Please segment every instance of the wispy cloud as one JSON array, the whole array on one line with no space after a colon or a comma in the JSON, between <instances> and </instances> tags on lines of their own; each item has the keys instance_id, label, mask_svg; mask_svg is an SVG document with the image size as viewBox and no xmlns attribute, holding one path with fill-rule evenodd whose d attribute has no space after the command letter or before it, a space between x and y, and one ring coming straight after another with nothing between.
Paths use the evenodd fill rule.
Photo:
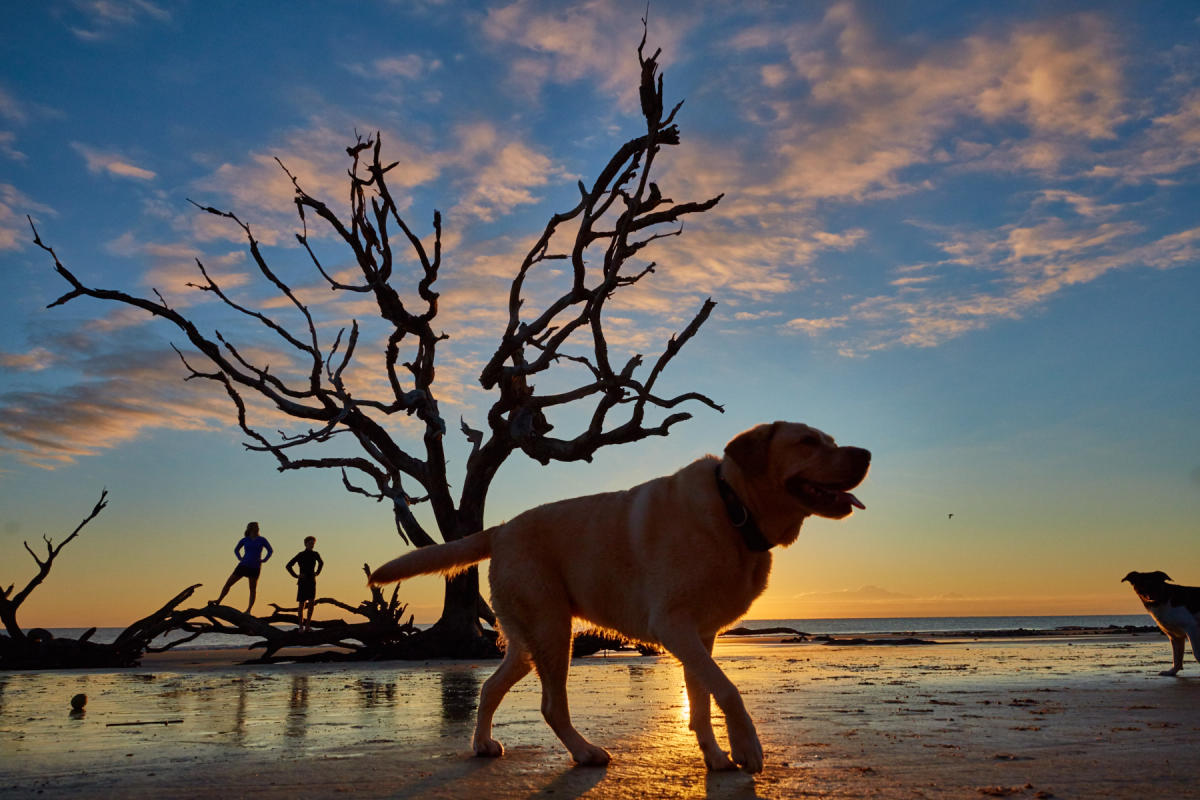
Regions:
<instances>
[{"instance_id":1,"label":"wispy cloud","mask_svg":"<svg viewBox=\"0 0 1200 800\"><path fill-rule=\"evenodd\" d=\"M115 153L100 150L78 142L72 142L71 147L82 156L85 160L88 171L94 174L106 174L143 181L150 181L156 179L156 173L131 163L129 159Z\"/></svg>"},{"instance_id":2,"label":"wispy cloud","mask_svg":"<svg viewBox=\"0 0 1200 800\"><path fill-rule=\"evenodd\" d=\"M107 252L129 259L136 259L147 265L139 279L140 286L158 291L168 298L175 308L190 306L204 294L193 285L205 283L197 262L201 262L210 276L224 289L231 290L246 285L251 278L244 270L247 254L239 249L216 252L206 252L187 242L144 242L128 232L104 245Z\"/></svg>"},{"instance_id":3,"label":"wispy cloud","mask_svg":"<svg viewBox=\"0 0 1200 800\"><path fill-rule=\"evenodd\" d=\"M248 154L244 159L222 163L212 173L196 182L197 201L233 212L245 221L255 225L255 235L265 244L286 243L300 227L293 201L295 190L288 172L295 176L300 186L311 195L332 205L346 196L348 161L345 148L353 143L352 130L374 131L378 129L339 118L315 119L311 125L286 131L277 143ZM385 128L383 132L383 157L386 162L400 162L387 177L402 211L410 200L404 191L435 179L439 173L437 159L426 150L402 136L392 134ZM244 233L232 222L209 215L189 213L187 218L194 234L201 241L220 239L244 241ZM314 222L309 226L311 236L321 236L327 233L323 224Z\"/></svg>"},{"instance_id":4,"label":"wispy cloud","mask_svg":"<svg viewBox=\"0 0 1200 800\"><path fill-rule=\"evenodd\" d=\"M784 51L787 59L773 63L763 91L742 97L746 121L766 127L776 157L752 173L763 178L753 192L802 199L835 198L862 200L921 190L926 184L906 174L913 166L945 162L948 156L946 135L962 136L969 131L992 138L987 126L1018 122L1026 127L1027 168L1052 168L1088 140L1112 140L1116 126L1127 118L1120 51L1101 19L1087 15L948 42L914 52L880 38L852 4L838 4L817 24L753 30L734 36L733 45L748 50ZM798 84L809 87L807 104L790 100ZM1040 146L1040 163L1028 153ZM776 112L764 118L764 106Z\"/></svg>"},{"instance_id":5,"label":"wispy cloud","mask_svg":"<svg viewBox=\"0 0 1200 800\"><path fill-rule=\"evenodd\" d=\"M347 70L360 77L374 79L399 79L411 81L426 77L442 67L441 59L425 57L415 53L407 53L374 59L368 62L358 62L347 65Z\"/></svg>"},{"instance_id":6,"label":"wispy cloud","mask_svg":"<svg viewBox=\"0 0 1200 800\"><path fill-rule=\"evenodd\" d=\"M16 134L10 131L0 131L0 154L14 161L23 162L27 160L26 154L20 151L15 148Z\"/></svg>"},{"instance_id":7,"label":"wispy cloud","mask_svg":"<svg viewBox=\"0 0 1200 800\"><path fill-rule=\"evenodd\" d=\"M35 201L10 184L0 182L0 252L19 249L30 240L32 235L25 217L28 214L38 214L55 215L54 209Z\"/></svg>"},{"instance_id":8,"label":"wispy cloud","mask_svg":"<svg viewBox=\"0 0 1200 800\"><path fill-rule=\"evenodd\" d=\"M205 380L185 381L188 372L167 342L170 337L184 352L193 366L204 369L205 357L191 349L178 331L155 325L144 311L121 307L105 316L81 323L51 323L34 331L28 353L0 353L0 367L30 379L23 386L12 380L10 390L0 392L0 451L33 466L50 469L74 463L77 459L113 449L158 430L225 431L238 438L235 410L221 385ZM270 364L272 374L283 379L302 373L306 367L284 351L238 342L240 354L254 363ZM266 431L306 429L251 393L245 392L249 420ZM40 373L50 368L75 371L75 379L53 389L41 388Z\"/></svg>"},{"instance_id":9,"label":"wispy cloud","mask_svg":"<svg viewBox=\"0 0 1200 800\"><path fill-rule=\"evenodd\" d=\"M1200 89L1186 94L1168 111L1152 118L1150 126L1130 137L1119 146L1097 157L1087 175L1094 178L1114 180L1126 183L1138 183L1145 182L1170 185L1182 180L1200 164Z\"/></svg>"},{"instance_id":10,"label":"wispy cloud","mask_svg":"<svg viewBox=\"0 0 1200 800\"><path fill-rule=\"evenodd\" d=\"M184 430L212 429L228 419L228 401L220 392L182 383L183 370L175 354L167 348L148 349L139 329L128 328L97 338L86 325L73 331L39 335L46 339L33 347L22 369L35 369L34 356L41 349L72 353L72 364L82 369L81 381L55 390L19 389L0 393L0 449L35 467L53 468L132 440L153 428L168 428Z\"/></svg>"},{"instance_id":11,"label":"wispy cloud","mask_svg":"<svg viewBox=\"0 0 1200 800\"><path fill-rule=\"evenodd\" d=\"M844 327L849 319L848 315L817 319L794 318L786 322L785 327L789 330L812 334L817 333L822 333L831 329Z\"/></svg>"},{"instance_id":12,"label":"wispy cloud","mask_svg":"<svg viewBox=\"0 0 1200 800\"><path fill-rule=\"evenodd\" d=\"M28 118L28 114L24 105L12 94L0 85L0 116L14 123L20 124L26 122Z\"/></svg>"},{"instance_id":13,"label":"wispy cloud","mask_svg":"<svg viewBox=\"0 0 1200 800\"><path fill-rule=\"evenodd\" d=\"M167 22L171 20L171 13L161 5L145 0L74 0L73 5L79 17L79 24L73 24L69 27L74 35L83 41L96 41L108 38L121 29L131 27L144 21Z\"/></svg>"},{"instance_id":14,"label":"wispy cloud","mask_svg":"<svg viewBox=\"0 0 1200 800\"><path fill-rule=\"evenodd\" d=\"M389 185L401 213L410 209L414 190L439 180L438 205L450 207L451 226L459 231L474 221L492 222L540 199L535 190L570 177L560 165L517 134L487 121L455 126L451 145L439 150L386 128L382 128L384 163L399 162L388 175ZM307 193L331 203L346 195L348 130L378 130L330 115L305 128L288 131L277 145L248 155L247 159L223 164L196 185L202 197L214 196L245 221L255 223L257 237L266 244L285 244L299 227L293 202L294 188L281 163ZM193 234L202 241L223 238L239 241L244 235L234 224L209 215L188 215ZM315 238L329 234L323 223L311 220L308 233Z\"/></svg>"},{"instance_id":15,"label":"wispy cloud","mask_svg":"<svg viewBox=\"0 0 1200 800\"><path fill-rule=\"evenodd\" d=\"M886 589L875 585L866 585L853 589L844 589L819 592L806 592L793 595L792 599L804 601L811 600L829 600L850 599L858 601L868 600L883 601L912 598L912 595Z\"/></svg>"},{"instance_id":16,"label":"wispy cloud","mask_svg":"<svg viewBox=\"0 0 1200 800\"><path fill-rule=\"evenodd\" d=\"M17 372L39 372L51 366L60 359L60 355L45 347L35 347L26 352L20 353L0 352L0 367Z\"/></svg>"},{"instance_id":17,"label":"wispy cloud","mask_svg":"<svg viewBox=\"0 0 1200 800\"><path fill-rule=\"evenodd\" d=\"M931 347L1002 320L1019 319L1065 289L1090 282L1115 270L1135 268L1171 269L1194 264L1200 256L1200 228L1187 229L1141 243L1134 239L1140 228L1130 223L1073 230L1066 221L1057 220L1030 228L1011 227L982 234L976 233L948 239L942 245L953 257L940 265L947 280L927 288L907 287L912 290L898 295L877 295L856 301L843 315L788 325L792 329L821 336L836 328L850 332L835 339L840 351L849 356L898 346ZM951 273L962 270L979 271L987 280L962 287Z\"/></svg>"},{"instance_id":18,"label":"wispy cloud","mask_svg":"<svg viewBox=\"0 0 1200 800\"><path fill-rule=\"evenodd\" d=\"M455 154L451 156L452 162L466 177L462 178L461 198L454 208L455 212L489 221L513 211L516 206L532 204L539 199L534 190L564 176L565 172L552 159L525 143L505 136L492 123L476 123L460 126L457 131L458 147Z\"/></svg>"},{"instance_id":19,"label":"wispy cloud","mask_svg":"<svg viewBox=\"0 0 1200 800\"><path fill-rule=\"evenodd\" d=\"M640 18L620 5L600 0L590 0L569 5L522 0L488 11L482 32L490 41L511 50L509 78L511 85L535 97L548 82L569 83L586 79L594 81L606 92L619 98L626 110L636 107L639 78L638 67L631 43L640 40ZM652 17L651 32L655 48L662 47L667 64L689 26L686 17L665 19L656 10Z\"/></svg>"},{"instance_id":20,"label":"wispy cloud","mask_svg":"<svg viewBox=\"0 0 1200 800\"><path fill-rule=\"evenodd\" d=\"M774 318L782 316L783 312L776 310L753 311L755 312L742 311L734 313L734 319L738 321L749 321Z\"/></svg>"}]
</instances>

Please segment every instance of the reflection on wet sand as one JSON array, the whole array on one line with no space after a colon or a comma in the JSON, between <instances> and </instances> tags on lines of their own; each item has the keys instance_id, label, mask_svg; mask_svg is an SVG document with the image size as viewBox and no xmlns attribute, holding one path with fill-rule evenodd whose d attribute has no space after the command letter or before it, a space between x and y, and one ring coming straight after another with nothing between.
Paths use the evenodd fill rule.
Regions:
<instances>
[{"instance_id":1,"label":"reflection on wet sand","mask_svg":"<svg viewBox=\"0 0 1200 800\"><path fill-rule=\"evenodd\" d=\"M374 677L360 678L357 682L357 696L363 709L369 710L380 708L389 708L394 706L396 698L396 683L392 680L380 680Z\"/></svg>"},{"instance_id":2,"label":"reflection on wet sand","mask_svg":"<svg viewBox=\"0 0 1200 800\"><path fill-rule=\"evenodd\" d=\"M478 670L444 669L439 672L440 682L442 719L446 722L473 722L481 684L481 677Z\"/></svg>"},{"instance_id":3,"label":"reflection on wet sand","mask_svg":"<svg viewBox=\"0 0 1200 800\"><path fill-rule=\"evenodd\" d=\"M291 682L291 692L285 729L285 736L292 739L302 739L307 735L308 729L307 725L309 694L309 675L305 673L292 675Z\"/></svg>"},{"instance_id":4,"label":"reflection on wet sand","mask_svg":"<svg viewBox=\"0 0 1200 800\"><path fill-rule=\"evenodd\" d=\"M231 732L234 743L238 745L246 745L246 740L248 689L248 680L243 678L235 681L236 689L236 701L234 707L234 724Z\"/></svg>"}]
</instances>

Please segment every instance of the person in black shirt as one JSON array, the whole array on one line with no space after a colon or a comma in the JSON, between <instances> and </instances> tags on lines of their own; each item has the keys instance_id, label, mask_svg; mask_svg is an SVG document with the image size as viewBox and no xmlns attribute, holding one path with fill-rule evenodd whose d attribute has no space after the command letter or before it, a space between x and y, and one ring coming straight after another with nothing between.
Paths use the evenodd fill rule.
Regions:
<instances>
[{"instance_id":1,"label":"person in black shirt","mask_svg":"<svg viewBox=\"0 0 1200 800\"><path fill-rule=\"evenodd\" d=\"M311 619L315 608L316 576L323 570L323 561L319 553L314 550L316 539L313 535L304 539L305 549L294 556L286 565L287 572L297 579L297 587L298 615L300 619L300 631L311 630Z\"/></svg>"}]
</instances>

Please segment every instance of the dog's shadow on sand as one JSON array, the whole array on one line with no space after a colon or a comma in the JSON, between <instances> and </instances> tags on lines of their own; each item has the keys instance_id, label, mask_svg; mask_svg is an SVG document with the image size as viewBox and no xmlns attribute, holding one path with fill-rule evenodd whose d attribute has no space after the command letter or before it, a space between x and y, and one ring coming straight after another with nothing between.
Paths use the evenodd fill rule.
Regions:
<instances>
[{"instance_id":1,"label":"dog's shadow on sand","mask_svg":"<svg viewBox=\"0 0 1200 800\"><path fill-rule=\"evenodd\" d=\"M721 772L707 772L705 778L705 797L711 800L762 800L762 796L757 793L757 784L752 776L740 771L723 771Z\"/></svg>"},{"instance_id":2,"label":"dog's shadow on sand","mask_svg":"<svg viewBox=\"0 0 1200 800\"><path fill-rule=\"evenodd\" d=\"M543 798L548 796L576 800L587 795L607 779L624 780L624 776L610 775L608 767L581 767L575 766L565 770L550 782L530 794L529 798ZM711 800L762 800L753 777L741 772L709 772L704 777L705 797ZM663 798L694 796L688 786L657 786L655 795Z\"/></svg>"},{"instance_id":3,"label":"dog's shadow on sand","mask_svg":"<svg viewBox=\"0 0 1200 800\"><path fill-rule=\"evenodd\" d=\"M555 798L566 798L574 800L585 795L602 782L608 773L608 767L584 767L574 766L567 769L549 783L532 793L529 797L540 797L544 798L551 795Z\"/></svg>"}]
</instances>

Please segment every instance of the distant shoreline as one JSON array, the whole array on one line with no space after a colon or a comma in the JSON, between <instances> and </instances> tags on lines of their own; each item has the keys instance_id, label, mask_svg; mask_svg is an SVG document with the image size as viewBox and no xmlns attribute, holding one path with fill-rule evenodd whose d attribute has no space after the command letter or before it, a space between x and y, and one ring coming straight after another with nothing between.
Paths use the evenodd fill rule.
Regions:
<instances>
[{"instance_id":1,"label":"distant shoreline","mask_svg":"<svg viewBox=\"0 0 1200 800\"><path fill-rule=\"evenodd\" d=\"M721 632L720 637L744 637L749 639L784 635L788 643L798 643L804 641L836 643L849 639L865 642L882 642L894 639L911 639L915 637L926 637L934 639L994 639L1078 636L1134 635L1162 633L1155 625L1110 625L1099 627L1068 625L1054 628L1023 628L964 630L925 630L919 629L888 631L838 636L822 632L807 632L785 626L772 626L764 627L740 626Z\"/></svg>"}]
</instances>

